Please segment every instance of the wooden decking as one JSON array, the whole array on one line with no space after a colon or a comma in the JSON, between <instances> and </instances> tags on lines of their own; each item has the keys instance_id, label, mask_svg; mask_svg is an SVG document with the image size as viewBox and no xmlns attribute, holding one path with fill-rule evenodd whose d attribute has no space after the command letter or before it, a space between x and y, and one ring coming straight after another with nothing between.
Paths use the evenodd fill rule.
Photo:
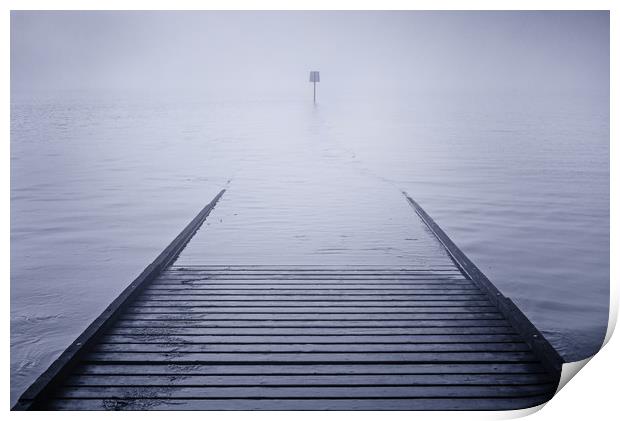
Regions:
<instances>
[{"instance_id":1,"label":"wooden decking","mask_svg":"<svg viewBox=\"0 0 620 421\"><path fill-rule=\"evenodd\" d=\"M364 410L517 409L538 405L550 399L558 384L562 360L513 303L501 295L473 264L456 247L413 200L407 199L447 250L445 265L430 267L411 265L404 267L364 266L180 266L170 265L214 205L217 197L189 227L163 265L148 272L100 321L92 326L21 398L15 409L80 409L331 410Z\"/></svg>"}]
</instances>

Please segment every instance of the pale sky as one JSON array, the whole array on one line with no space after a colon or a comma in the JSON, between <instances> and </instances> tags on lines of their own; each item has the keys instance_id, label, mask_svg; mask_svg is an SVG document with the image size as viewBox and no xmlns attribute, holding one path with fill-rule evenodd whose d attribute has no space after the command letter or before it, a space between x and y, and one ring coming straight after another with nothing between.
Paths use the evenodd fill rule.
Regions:
<instances>
[{"instance_id":1,"label":"pale sky","mask_svg":"<svg viewBox=\"0 0 620 421\"><path fill-rule=\"evenodd\" d=\"M578 91L603 93L609 91L609 12L204 12L116 12L30 12L12 11L11 16L11 84L13 90L98 89L141 89L270 92L306 90L309 70L321 70L321 85L333 90L459 91L482 90L573 92Z\"/></svg>"}]
</instances>

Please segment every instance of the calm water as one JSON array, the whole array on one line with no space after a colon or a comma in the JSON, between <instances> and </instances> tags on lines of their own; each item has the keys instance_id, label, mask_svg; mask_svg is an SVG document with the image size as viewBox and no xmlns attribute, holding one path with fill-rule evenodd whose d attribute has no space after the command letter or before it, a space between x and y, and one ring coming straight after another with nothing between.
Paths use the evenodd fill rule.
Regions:
<instances>
[{"instance_id":1,"label":"calm water","mask_svg":"<svg viewBox=\"0 0 620 421\"><path fill-rule=\"evenodd\" d=\"M599 348L607 325L609 292L609 99L577 96L432 96L374 100L324 100L317 106L298 100L136 99L78 93L58 95L12 95L11 132L11 388L13 401L154 257L221 188L228 186L226 195L180 259L179 263L405 264L442 253L403 198L402 189L414 197L508 297L512 297L566 359L575 360L589 356Z\"/></svg>"}]
</instances>

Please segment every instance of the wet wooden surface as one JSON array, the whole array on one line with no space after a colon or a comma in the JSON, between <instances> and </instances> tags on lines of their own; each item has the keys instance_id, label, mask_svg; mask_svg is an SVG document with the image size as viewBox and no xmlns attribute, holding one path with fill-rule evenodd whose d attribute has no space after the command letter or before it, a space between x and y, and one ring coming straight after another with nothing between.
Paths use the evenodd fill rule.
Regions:
<instances>
[{"instance_id":1,"label":"wet wooden surface","mask_svg":"<svg viewBox=\"0 0 620 421\"><path fill-rule=\"evenodd\" d=\"M517 330L479 287L452 265L437 268L419 267L388 268L384 267L198 266L171 266L150 283L119 316L43 404L41 409L227 409L315 410L514 409L541 404L553 395L559 379L544 366Z\"/></svg>"},{"instance_id":2,"label":"wet wooden surface","mask_svg":"<svg viewBox=\"0 0 620 421\"><path fill-rule=\"evenodd\" d=\"M221 192L82 334L21 397L14 409L115 410L494 410L526 408L544 403L553 396L558 384L563 360L521 311L499 292L412 198L406 198L446 251L439 256L403 267L367 265L344 266L190 265L173 263L225 191Z\"/></svg>"}]
</instances>

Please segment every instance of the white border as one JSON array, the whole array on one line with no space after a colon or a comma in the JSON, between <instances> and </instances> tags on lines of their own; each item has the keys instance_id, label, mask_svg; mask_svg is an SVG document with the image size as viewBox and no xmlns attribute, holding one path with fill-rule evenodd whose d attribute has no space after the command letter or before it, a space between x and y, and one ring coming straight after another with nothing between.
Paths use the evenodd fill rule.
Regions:
<instances>
[{"instance_id":1,"label":"white border","mask_svg":"<svg viewBox=\"0 0 620 421\"><path fill-rule=\"evenodd\" d=\"M606 0L579 1L573 0L558 1L548 0L495 1L487 0L464 1L452 0L421 1L393 0L348 2L341 0L265 0L261 1L241 0L216 1L184 0L169 1L163 0L95 0L88 1L72 0L45 1L41 0L8 0L3 2L4 13L1 18L2 38L1 46L4 65L2 69L3 114L2 125L3 141L0 147L3 163L0 167L0 184L3 190L0 251L2 266L5 309L8 314L10 306L9 281L10 222L9 215L10 208L9 157L10 109L9 105L10 81L9 61L10 53L10 10L133 10L144 9L167 10L314 10L496 10L611 10L611 75L618 74L618 7L614 7L617 2ZM591 417L604 419L617 412L615 385L618 368L616 357L620 348L615 339L588 363L588 368L569 384L540 411L532 410L501 412L432 412L380 412L333 413L299 412L213 412L205 413L195 412L173 413L175 417L198 419L213 417L223 420L233 420L247 417L256 420L283 421L295 417L299 421L318 416L336 419L349 416L364 420L378 417L403 420L418 416L428 419L502 419L523 416L536 411L530 419L583 419ZM614 217L618 209L617 189L618 173L614 168L619 156L613 141L610 148L611 178L611 256L618 255L618 228ZM10 369L10 316L5 313L1 332L7 342L2 350L5 374L1 392L7 402L5 410L9 411ZM617 317L617 266L611 258L611 310L606 342L610 339ZM18 419L44 416L54 420L61 420L85 417L86 413L26 413L10 412L10 416ZM618 86L612 76L611 85L611 116L610 139L616 139L614 113L618 108ZM107 416L125 417L146 416L155 421L168 420L171 414L167 412L121 413ZM103 412L87 413L95 419L103 419Z\"/></svg>"}]
</instances>

